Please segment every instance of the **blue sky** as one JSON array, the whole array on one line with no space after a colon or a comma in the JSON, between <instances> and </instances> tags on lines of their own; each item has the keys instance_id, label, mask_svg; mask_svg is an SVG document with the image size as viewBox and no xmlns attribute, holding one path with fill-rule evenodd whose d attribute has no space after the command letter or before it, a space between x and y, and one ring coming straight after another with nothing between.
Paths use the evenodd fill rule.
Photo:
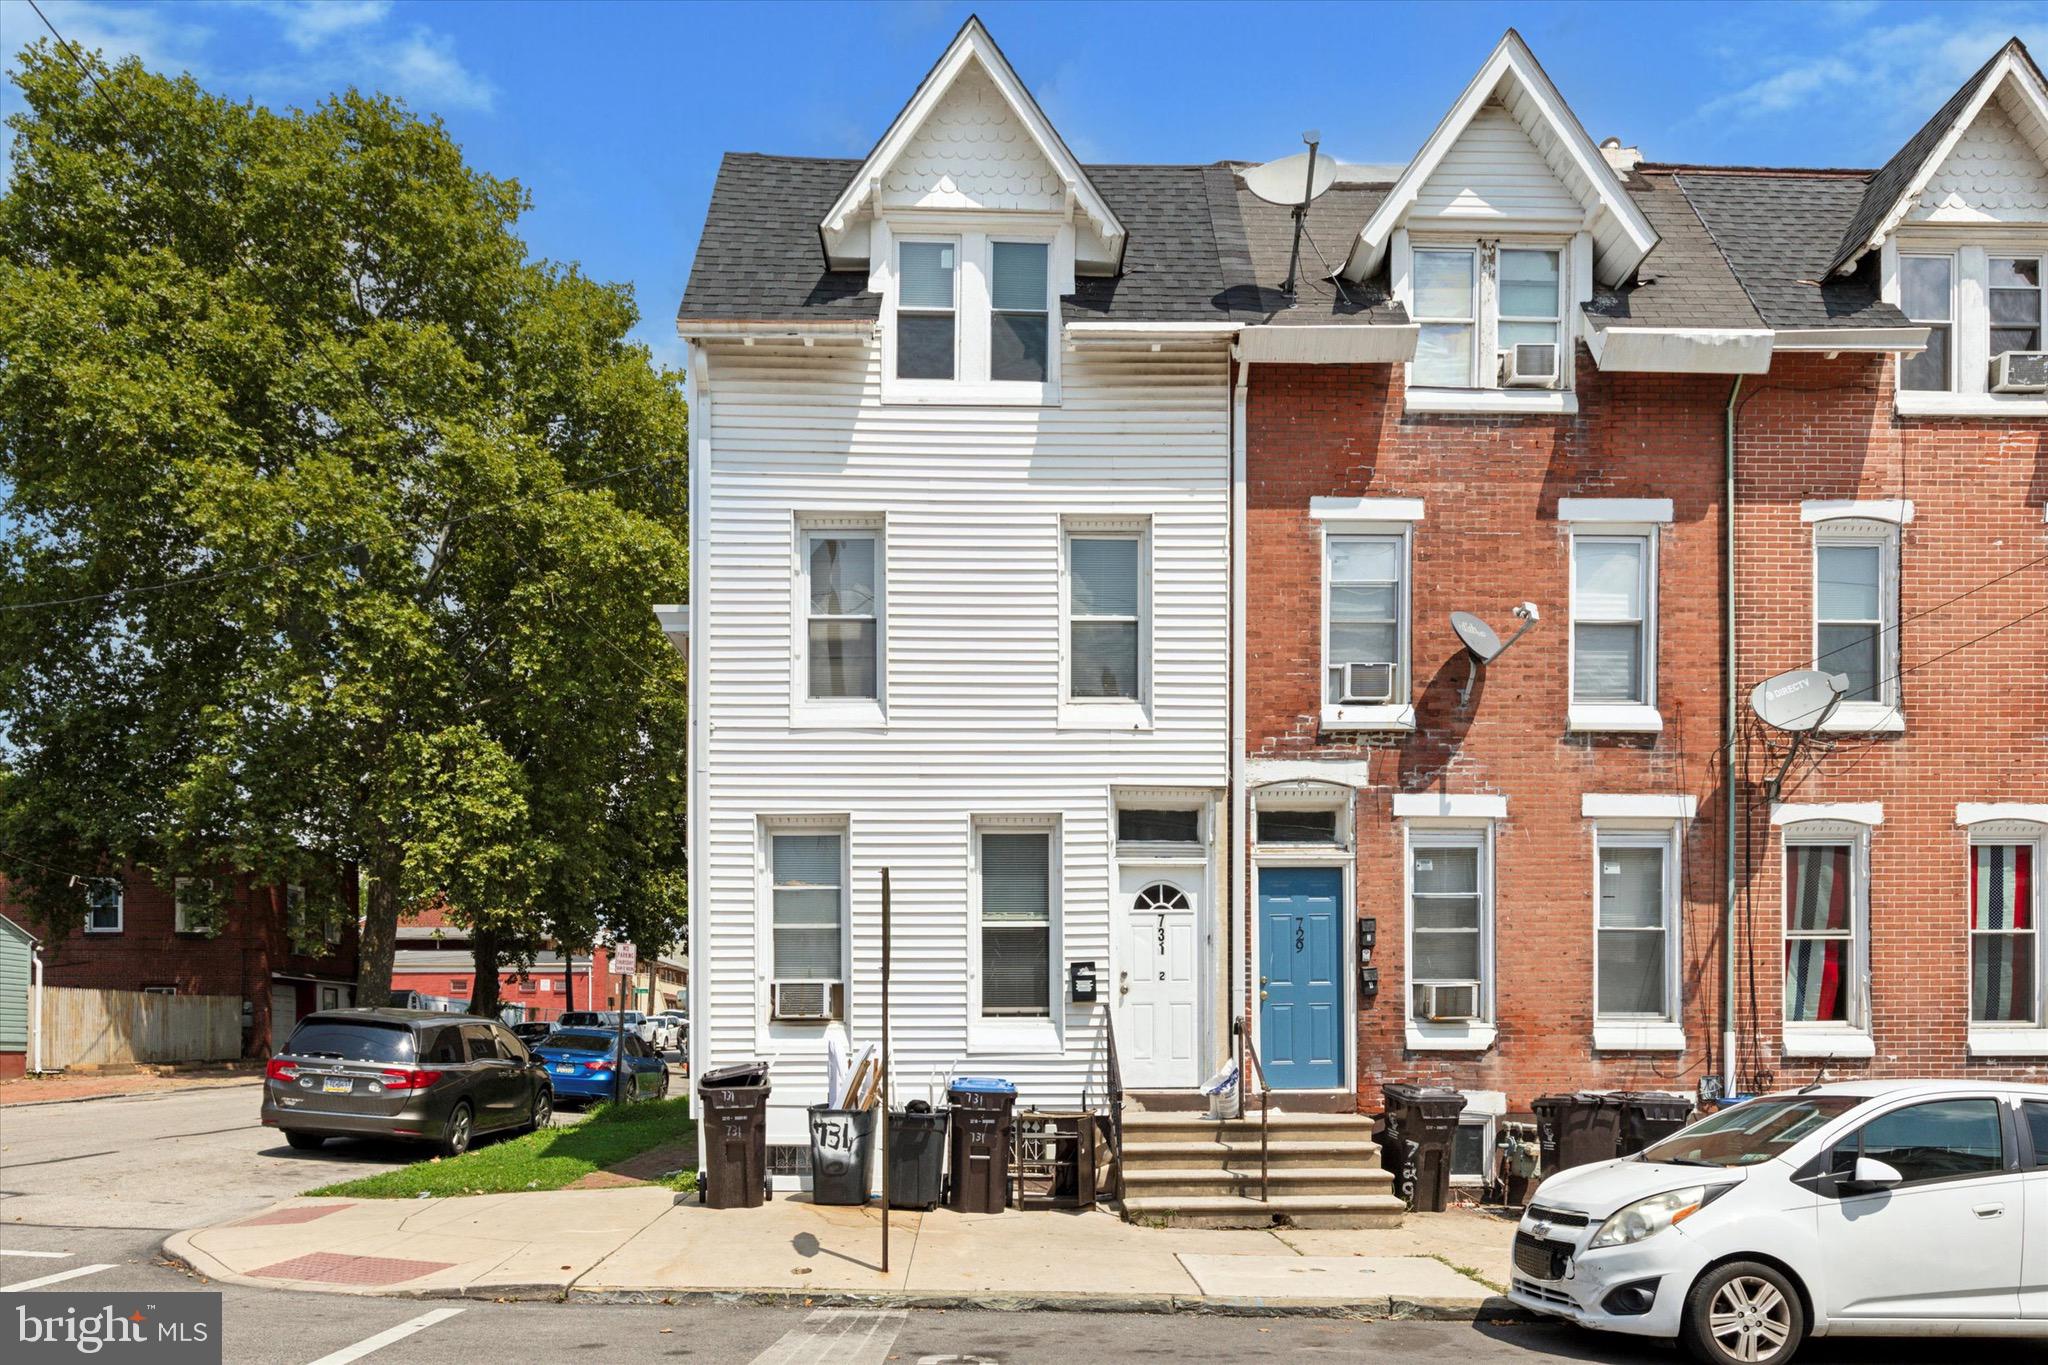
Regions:
<instances>
[{"instance_id":1,"label":"blue sky","mask_svg":"<svg viewBox=\"0 0 2048 1365\"><path fill-rule=\"evenodd\" d=\"M1088 161L1263 159L1297 151L1301 129L1320 127L1327 149L1351 161L1405 161L1508 25L1520 28L1595 138L1617 134L1655 160L1870 166L1878 164L2012 33L2048 56L2048 3L1577 4L1177 4L991 3L683 4L458 0L187 0L171 5L108 0L39 0L57 28L77 43L193 74L212 90L277 106L305 105L350 84L382 90L443 118L474 165L523 182L535 203L521 230L535 254L580 261L592 276L634 284L644 317L636 335L670 363L680 354L671 328L720 154L727 149L828 156L863 155L968 13L977 9L1076 153ZM43 30L24 0L0 0L0 37L10 55Z\"/></svg>"}]
</instances>

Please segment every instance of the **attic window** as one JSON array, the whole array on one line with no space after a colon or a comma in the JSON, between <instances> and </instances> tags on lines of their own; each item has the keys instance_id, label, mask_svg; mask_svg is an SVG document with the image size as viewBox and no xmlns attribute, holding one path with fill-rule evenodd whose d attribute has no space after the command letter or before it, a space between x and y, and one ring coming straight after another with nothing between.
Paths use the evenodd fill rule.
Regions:
<instances>
[{"instance_id":1,"label":"attic window","mask_svg":"<svg viewBox=\"0 0 2048 1365\"><path fill-rule=\"evenodd\" d=\"M1409 380L1414 387L1442 389L1562 388L1568 368L1563 334L1564 258L1560 249L1532 244L1465 243L1417 245L1412 250L1410 278L1411 313L1421 330Z\"/></svg>"},{"instance_id":2,"label":"attic window","mask_svg":"<svg viewBox=\"0 0 2048 1365\"><path fill-rule=\"evenodd\" d=\"M897 323L897 376L902 379L951 380L956 374L957 248L953 242L906 241L899 244L899 289Z\"/></svg>"},{"instance_id":3,"label":"attic window","mask_svg":"<svg viewBox=\"0 0 2048 1365\"><path fill-rule=\"evenodd\" d=\"M1053 337L1057 229L1035 241L1010 232L963 230L943 236L903 234L894 238L893 279L885 284L885 399L908 402L1045 404L1057 401L1058 356Z\"/></svg>"},{"instance_id":4,"label":"attic window","mask_svg":"<svg viewBox=\"0 0 2048 1365\"><path fill-rule=\"evenodd\" d=\"M1049 295L1047 284L1049 250L1044 242L997 242L992 243L992 283L991 376L992 380L1044 383L1048 377Z\"/></svg>"}]
</instances>

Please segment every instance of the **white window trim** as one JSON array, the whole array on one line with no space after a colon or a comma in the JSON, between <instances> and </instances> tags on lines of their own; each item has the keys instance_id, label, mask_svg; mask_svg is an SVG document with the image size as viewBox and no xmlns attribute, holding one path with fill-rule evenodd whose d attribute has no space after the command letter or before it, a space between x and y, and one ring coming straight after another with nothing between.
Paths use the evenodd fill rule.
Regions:
<instances>
[{"instance_id":1,"label":"white window trim","mask_svg":"<svg viewBox=\"0 0 2048 1365\"><path fill-rule=\"evenodd\" d=\"M795 519L791 575L791 644L790 723L792 727L860 729L887 727L888 665L888 541L885 515L878 513L799 513ZM809 696L810 538L837 533L873 536L875 549L876 698L813 698Z\"/></svg>"},{"instance_id":2,"label":"white window trim","mask_svg":"<svg viewBox=\"0 0 2048 1365\"><path fill-rule=\"evenodd\" d=\"M1779 875L1781 896L1777 966L1782 1050L1785 1056L1853 1059L1875 1057L1874 1037L1871 1026L1870 909L1870 833L1882 819L1859 820L1850 812L1781 822L1782 806L1773 809L1773 823L1780 826ZM1847 1023L1791 1021L1785 1018L1784 944L1787 940L1792 891L1786 869L1787 853L1796 846L1847 844L1851 847L1851 887L1850 1016ZM1853 807L1807 806L1806 811L1853 812Z\"/></svg>"},{"instance_id":3,"label":"white window trim","mask_svg":"<svg viewBox=\"0 0 2048 1365\"><path fill-rule=\"evenodd\" d=\"M824 1022L772 1020L772 984L775 980L773 837L784 834L835 834L841 839L841 931L840 980L842 984L843 1022L852 1030L856 1023L851 939L854 910L851 817L844 813L772 813L759 816L756 823L755 869L757 994L756 1045L759 1049L824 1048Z\"/></svg>"},{"instance_id":4,"label":"white window trim","mask_svg":"<svg viewBox=\"0 0 2048 1365\"><path fill-rule=\"evenodd\" d=\"M1591 262L1590 237L1583 232L1570 237L1542 233L1489 235L1432 232L1412 234L1406 228L1394 231L1389 254L1391 291L1420 326L1414 305L1413 256L1415 251L1472 251L1474 259L1473 352L1468 388L1419 387L1414 381L1414 361L1404 363L1404 410L1415 414L1547 416L1577 414L1575 379L1578 332L1578 304L1590 298L1590 278L1584 278ZM1558 380L1555 388L1502 388L1498 382L1498 329L1497 270L1487 271L1481 247L1492 245L1496 262L1499 249L1556 251L1559 257Z\"/></svg>"},{"instance_id":5,"label":"white window trim","mask_svg":"<svg viewBox=\"0 0 2048 1365\"><path fill-rule=\"evenodd\" d=\"M199 926L188 926L186 913L181 904L183 890L206 879L191 877L174 877L173 882L173 933L210 938L217 936L218 930Z\"/></svg>"},{"instance_id":6,"label":"white window trim","mask_svg":"<svg viewBox=\"0 0 2048 1365\"><path fill-rule=\"evenodd\" d=\"M1059 623L1058 668L1058 726L1063 729L1142 731L1152 729L1153 667L1153 541L1150 518L1076 516L1062 518L1058 543ZM1071 695L1072 587L1069 546L1074 539L1135 536L1138 543L1138 698L1078 698Z\"/></svg>"},{"instance_id":7,"label":"white window trim","mask_svg":"<svg viewBox=\"0 0 2048 1365\"><path fill-rule=\"evenodd\" d=\"M1610 818L1596 821L1592 828L1592 967L1589 999L1593 1010L1593 1044L1595 1051L1683 1052L1687 1046L1684 1028L1682 826L1673 820L1649 821L1638 818ZM1601 854L1605 847L1662 849L1663 855L1662 897L1664 944L1665 1017L1601 1016L1598 1003L1601 876ZM1594 798L1582 797L1582 809Z\"/></svg>"},{"instance_id":8,"label":"white window trim","mask_svg":"<svg viewBox=\"0 0 2048 1365\"><path fill-rule=\"evenodd\" d=\"M1412 597L1413 563L1413 519L1358 520L1329 517L1319 521L1320 624L1318 688L1321 729L1334 732L1407 732L1416 729L1416 714L1413 702ZM1397 595L1395 701L1383 704L1338 704L1327 701L1330 660L1330 542L1332 537L1378 537L1397 541L1400 578ZM1412 500L1417 519L1421 516L1422 500ZM1398 500L1359 500L1389 502Z\"/></svg>"},{"instance_id":9,"label":"white window trim","mask_svg":"<svg viewBox=\"0 0 2048 1365\"><path fill-rule=\"evenodd\" d=\"M870 284L881 297L882 400L886 403L991 406L1058 406L1063 352L1060 303L1073 278L1073 228L1040 215L1018 214L904 212L876 220L872 226ZM937 241L955 244L955 377L951 380L908 380L896 378L898 242ZM1038 242L1047 245L1047 382L1041 383L991 380L993 242Z\"/></svg>"},{"instance_id":10,"label":"white window trim","mask_svg":"<svg viewBox=\"0 0 2048 1365\"><path fill-rule=\"evenodd\" d=\"M1914 391L1898 388L1898 366L1894 367L1895 411L1904 416L2025 418L2048 415L2048 395L1998 394L1989 389L1989 258L1994 255L2048 255L2048 243L2035 228L2011 229L1989 224L1952 227L1922 224L1886 240L1881 249L1881 298L1897 306L1903 303L1899 264L1900 256L1949 256L1954 260L1951 388L1946 391Z\"/></svg>"},{"instance_id":11,"label":"white window trim","mask_svg":"<svg viewBox=\"0 0 2048 1365\"><path fill-rule=\"evenodd\" d=\"M1641 528L1670 524L1674 518L1674 500L1667 498L1596 498L1566 497L1559 499L1557 512L1558 520L1569 523L1614 523Z\"/></svg>"},{"instance_id":12,"label":"white window trim","mask_svg":"<svg viewBox=\"0 0 2048 1365\"><path fill-rule=\"evenodd\" d=\"M1063 918L1063 881L1065 864L1062 817L1055 813L976 814L970 818L966 861L968 941L968 1054L973 1057L1058 1056L1063 1050L1065 976ZM982 931L981 836L985 833L1044 833L1049 839L1048 893L1048 1016L1040 1018L982 1015Z\"/></svg>"},{"instance_id":13,"label":"white window trim","mask_svg":"<svg viewBox=\"0 0 2048 1365\"><path fill-rule=\"evenodd\" d=\"M1449 1178L1454 1187L1481 1188L1492 1182L1487 1174L1496 1168L1500 1124L1506 1116L1506 1097L1503 1091L1460 1091L1467 1103L1459 1118L1460 1126L1474 1126L1482 1129L1482 1175L1476 1177L1453 1174Z\"/></svg>"},{"instance_id":14,"label":"white window trim","mask_svg":"<svg viewBox=\"0 0 2048 1365\"><path fill-rule=\"evenodd\" d=\"M1819 602L1819 551L1824 545L1873 546L1879 550L1879 697L1873 701L1843 701L1818 729L1828 733L1904 732L1905 726L1900 669L1901 603L1901 539L1899 522L1868 517L1833 517L1813 521L1809 557L1809 644L1816 668L1833 673L1821 656Z\"/></svg>"},{"instance_id":15,"label":"white window trim","mask_svg":"<svg viewBox=\"0 0 2048 1365\"><path fill-rule=\"evenodd\" d=\"M1282 781L1251 790L1248 815L1254 854L1260 862L1275 865L1295 863L1331 865L1334 857L1355 857L1355 788L1313 779ZM1258 840L1259 814L1269 810L1320 810L1334 812L1332 843L1263 843Z\"/></svg>"},{"instance_id":16,"label":"white window trim","mask_svg":"<svg viewBox=\"0 0 2048 1365\"><path fill-rule=\"evenodd\" d=\"M1567 553L1568 589L1568 632L1567 729L1572 732L1660 733L1663 727L1658 701L1657 674L1659 635L1659 533L1655 522L1635 522L1570 520ZM1643 700L1636 702L1589 702L1576 700L1577 550L1581 538L1591 541L1634 541L1642 544L1643 611L1640 666L1643 680Z\"/></svg>"},{"instance_id":17,"label":"white window trim","mask_svg":"<svg viewBox=\"0 0 2048 1365\"><path fill-rule=\"evenodd\" d=\"M92 917L95 911L89 899L85 917L82 924L82 932L89 935L117 935L123 933L125 928L125 887L119 878L94 879L98 885L111 885L114 889L114 923L110 926L94 927Z\"/></svg>"},{"instance_id":18,"label":"white window trim","mask_svg":"<svg viewBox=\"0 0 2048 1365\"><path fill-rule=\"evenodd\" d=\"M1356 523L1369 527L1393 527L1399 523L1421 521L1425 515L1425 500L1420 498L1382 497L1339 498L1335 497L1311 497L1309 514L1312 519Z\"/></svg>"},{"instance_id":19,"label":"white window trim","mask_svg":"<svg viewBox=\"0 0 2048 1365\"><path fill-rule=\"evenodd\" d=\"M1152 789L1136 788L1117 788L1112 791L1110 834L1118 857L1132 862L1206 862L1210 845L1214 837L1214 803L1211 793L1199 788ZM1197 839L1194 843L1162 841L1156 842L1123 840L1118 835L1120 815L1125 809L1194 811L1197 818Z\"/></svg>"},{"instance_id":20,"label":"white window trim","mask_svg":"<svg viewBox=\"0 0 2048 1365\"><path fill-rule=\"evenodd\" d=\"M2033 818L1994 818L1969 822L1966 857L1974 859L1974 848L1984 844L2029 845L2033 851L2033 876L2031 917L2034 952L2035 1023L2006 1023L1968 1019L1968 1049L1970 1057L2048 1057L2048 974L2044 974L2042 958L2048 947L2048 929L2041 918L2048 909L2048 894L2042 886L2043 860L2048 857L2048 810ZM1969 926L1969 867L1966 863L1964 882L1966 1010L1974 996L1974 931Z\"/></svg>"},{"instance_id":21,"label":"white window trim","mask_svg":"<svg viewBox=\"0 0 2048 1365\"><path fill-rule=\"evenodd\" d=\"M1406 1048L1413 1051L1482 1052L1493 1047L1499 1034L1495 1004L1495 820L1451 824L1440 820L1403 821L1403 892L1404 952L1401 988L1403 1000ZM1419 847L1470 848L1478 851L1478 884L1480 896L1479 951L1481 1019L1468 1022L1434 1022L1416 1017L1414 995L1414 857Z\"/></svg>"}]
</instances>

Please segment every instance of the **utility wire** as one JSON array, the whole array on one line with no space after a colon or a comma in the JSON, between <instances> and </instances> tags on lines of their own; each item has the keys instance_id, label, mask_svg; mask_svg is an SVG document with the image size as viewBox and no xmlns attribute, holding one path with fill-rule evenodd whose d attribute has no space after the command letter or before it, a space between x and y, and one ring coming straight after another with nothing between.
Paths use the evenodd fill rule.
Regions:
<instances>
[{"instance_id":1,"label":"utility wire","mask_svg":"<svg viewBox=\"0 0 2048 1365\"><path fill-rule=\"evenodd\" d=\"M2038 617L2048 614L2048 606L2043 606L2027 613L2019 618L1996 627L1958 645L1877 680L1878 684L1895 681ZM1791 718L1796 721L1819 715L1833 705L1832 700L1810 711Z\"/></svg>"},{"instance_id":2,"label":"utility wire","mask_svg":"<svg viewBox=\"0 0 2048 1365\"><path fill-rule=\"evenodd\" d=\"M83 59L76 48L60 33L35 0L28 0L29 5L55 40L71 65L85 77L113 111L134 142L139 145L143 140L135 125L129 121L126 112L100 81L97 75Z\"/></svg>"}]
</instances>

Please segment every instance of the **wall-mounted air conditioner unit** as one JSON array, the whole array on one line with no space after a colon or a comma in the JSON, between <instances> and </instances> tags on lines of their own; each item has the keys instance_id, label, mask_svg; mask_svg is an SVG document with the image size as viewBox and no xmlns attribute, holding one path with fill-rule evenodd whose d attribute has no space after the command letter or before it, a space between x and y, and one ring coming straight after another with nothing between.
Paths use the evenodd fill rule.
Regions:
<instances>
[{"instance_id":1,"label":"wall-mounted air conditioner unit","mask_svg":"<svg viewBox=\"0 0 2048 1365\"><path fill-rule=\"evenodd\" d=\"M1426 984L1419 987L1420 1003L1419 1014L1430 1022L1452 1022L1473 1021L1479 1019L1479 983L1475 982Z\"/></svg>"},{"instance_id":2,"label":"wall-mounted air conditioner unit","mask_svg":"<svg viewBox=\"0 0 2048 1365\"><path fill-rule=\"evenodd\" d=\"M772 1019L794 1021L824 1021L843 1017L843 984L835 980L779 980L771 983L770 1014Z\"/></svg>"},{"instance_id":3,"label":"wall-mounted air conditioner unit","mask_svg":"<svg viewBox=\"0 0 2048 1365\"><path fill-rule=\"evenodd\" d=\"M1994 358L1991 363L1991 387L1994 392L2007 393L2037 393L2048 392L2048 352L2028 352L2008 351Z\"/></svg>"},{"instance_id":4,"label":"wall-mounted air conditioner unit","mask_svg":"<svg viewBox=\"0 0 2048 1365\"><path fill-rule=\"evenodd\" d=\"M1392 701L1394 686L1394 664L1387 662L1351 662L1342 665L1342 702L1349 704L1377 704Z\"/></svg>"},{"instance_id":5,"label":"wall-mounted air conditioner unit","mask_svg":"<svg viewBox=\"0 0 2048 1365\"><path fill-rule=\"evenodd\" d=\"M1554 343L1520 343L1501 351L1501 383L1511 387L1550 386L1557 381L1559 369L1559 347Z\"/></svg>"}]
</instances>

